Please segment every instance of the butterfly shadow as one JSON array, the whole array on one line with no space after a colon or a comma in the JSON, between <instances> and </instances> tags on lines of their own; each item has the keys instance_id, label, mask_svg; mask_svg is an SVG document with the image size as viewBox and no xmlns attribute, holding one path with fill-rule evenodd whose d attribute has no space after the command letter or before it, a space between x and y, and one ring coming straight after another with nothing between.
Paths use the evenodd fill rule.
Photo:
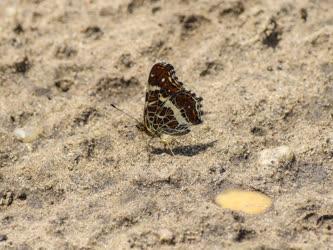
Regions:
<instances>
[{"instance_id":1,"label":"butterfly shadow","mask_svg":"<svg viewBox=\"0 0 333 250\"><path fill-rule=\"evenodd\" d=\"M193 145L179 146L172 148L174 155L178 155L189 156L187 157L193 156L205 151L209 148L213 147L216 144L217 140L214 141L206 143L202 143ZM156 155L160 155L165 153L171 155L172 155L171 151L169 149L157 148L152 147L152 149L151 153Z\"/></svg>"}]
</instances>

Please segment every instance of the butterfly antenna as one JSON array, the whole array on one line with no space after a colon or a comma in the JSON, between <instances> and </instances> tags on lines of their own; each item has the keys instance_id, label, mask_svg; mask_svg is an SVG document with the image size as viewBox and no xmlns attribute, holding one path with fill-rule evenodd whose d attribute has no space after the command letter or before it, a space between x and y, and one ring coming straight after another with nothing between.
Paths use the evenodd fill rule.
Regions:
<instances>
[{"instance_id":1,"label":"butterfly antenna","mask_svg":"<svg viewBox=\"0 0 333 250\"><path fill-rule=\"evenodd\" d=\"M132 119L133 119L138 123L140 124L141 122L136 118L130 114L119 108L113 104L111 104L112 107L121 112Z\"/></svg>"}]
</instances>

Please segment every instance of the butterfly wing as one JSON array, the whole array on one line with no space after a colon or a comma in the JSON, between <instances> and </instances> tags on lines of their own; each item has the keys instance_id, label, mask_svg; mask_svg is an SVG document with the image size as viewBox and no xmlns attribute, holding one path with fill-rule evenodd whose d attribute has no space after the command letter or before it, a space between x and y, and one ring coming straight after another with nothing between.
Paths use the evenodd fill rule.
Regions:
<instances>
[{"instance_id":1,"label":"butterfly wing","mask_svg":"<svg viewBox=\"0 0 333 250\"><path fill-rule=\"evenodd\" d=\"M159 123L157 130L159 134L180 135L186 134L190 132L190 126L195 125L202 123L201 114L202 116L201 105L202 98L199 98L189 91L183 90L170 97L163 105L160 110L161 111L157 113L157 117L163 118L162 123Z\"/></svg>"},{"instance_id":2,"label":"butterfly wing","mask_svg":"<svg viewBox=\"0 0 333 250\"><path fill-rule=\"evenodd\" d=\"M201 108L201 104L202 98L198 97L193 93L184 89L182 82L178 81L173 66L165 63L157 63L152 68L149 76L146 97L144 113L144 123L147 130L151 135L160 136L161 134L178 135L182 135L190 132L190 126L198 124L202 122L201 117L202 113Z\"/></svg>"}]
</instances>

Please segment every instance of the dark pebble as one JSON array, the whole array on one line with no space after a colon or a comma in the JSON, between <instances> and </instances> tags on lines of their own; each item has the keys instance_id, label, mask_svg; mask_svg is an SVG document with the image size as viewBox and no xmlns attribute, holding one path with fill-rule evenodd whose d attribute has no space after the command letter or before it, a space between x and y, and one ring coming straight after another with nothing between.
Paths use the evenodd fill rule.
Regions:
<instances>
[{"instance_id":1,"label":"dark pebble","mask_svg":"<svg viewBox=\"0 0 333 250\"><path fill-rule=\"evenodd\" d=\"M22 192L18 194L17 198L21 200L26 200L27 196L28 195L24 192Z\"/></svg>"},{"instance_id":2,"label":"dark pebble","mask_svg":"<svg viewBox=\"0 0 333 250\"><path fill-rule=\"evenodd\" d=\"M6 241L8 239L7 235L1 234L0 235L0 243L2 241Z\"/></svg>"}]
</instances>

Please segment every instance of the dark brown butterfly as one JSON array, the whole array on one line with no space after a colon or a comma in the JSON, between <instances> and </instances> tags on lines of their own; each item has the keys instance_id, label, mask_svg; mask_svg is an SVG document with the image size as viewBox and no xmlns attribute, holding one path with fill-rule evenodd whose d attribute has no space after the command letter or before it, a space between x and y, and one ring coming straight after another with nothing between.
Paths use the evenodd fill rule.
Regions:
<instances>
[{"instance_id":1,"label":"dark brown butterfly","mask_svg":"<svg viewBox=\"0 0 333 250\"><path fill-rule=\"evenodd\" d=\"M185 89L182 82L178 81L174 68L171 64L161 62L155 64L152 68L149 75L146 91L146 95L144 111L144 121L140 122L135 118L118 108L112 104L113 107L123 112L127 115L133 118L138 122L137 127L152 137L160 137L163 135L173 135L175 136L184 135L190 132L190 126L202 123L202 98L197 96L190 91ZM170 152L174 153L170 148ZM170 143L166 143L165 146L169 144Z\"/></svg>"},{"instance_id":2,"label":"dark brown butterfly","mask_svg":"<svg viewBox=\"0 0 333 250\"><path fill-rule=\"evenodd\" d=\"M183 87L183 83L179 81L175 74L174 67L170 64L169 64L163 62L154 64L150 72L146 92L146 97L144 111L144 122L139 127L152 137L159 137L164 134L171 135L183 135L190 132L190 126L202 123L202 98L197 96L193 93Z\"/></svg>"}]
</instances>

